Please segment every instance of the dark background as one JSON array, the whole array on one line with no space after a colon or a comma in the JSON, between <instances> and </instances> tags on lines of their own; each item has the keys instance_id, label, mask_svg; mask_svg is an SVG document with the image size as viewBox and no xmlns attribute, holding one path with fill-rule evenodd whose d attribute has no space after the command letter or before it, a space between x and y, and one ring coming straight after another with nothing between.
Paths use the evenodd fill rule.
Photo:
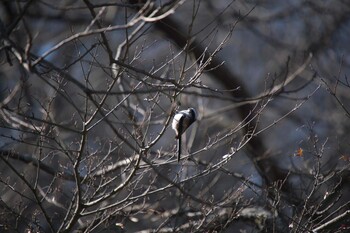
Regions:
<instances>
[{"instance_id":1,"label":"dark background","mask_svg":"<svg viewBox=\"0 0 350 233\"><path fill-rule=\"evenodd\" d=\"M0 230L12 232L289 232L346 232L349 227L349 169L350 93L349 68L350 8L347 1L242 1L87 1L37 1L1 0L0 5L0 196ZM176 142L170 125L174 112L191 106L197 109L198 119L183 136L182 161L176 162Z\"/></svg>"}]
</instances>

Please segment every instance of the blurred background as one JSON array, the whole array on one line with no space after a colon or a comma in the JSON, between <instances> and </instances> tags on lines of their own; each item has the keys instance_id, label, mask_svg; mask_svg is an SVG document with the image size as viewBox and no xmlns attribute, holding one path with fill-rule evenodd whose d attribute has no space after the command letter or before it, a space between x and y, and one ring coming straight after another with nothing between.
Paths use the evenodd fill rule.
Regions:
<instances>
[{"instance_id":1,"label":"blurred background","mask_svg":"<svg viewBox=\"0 0 350 233\"><path fill-rule=\"evenodd\" d=\"M346 232L350 227L349 217L350 105L350 45L350 7L346 0L302 1L297 0L279 1L235 1L181 0L157 1L135 0L130 1L116 0L95 1L91 0L1 0L0 8L0 230L6 232ZM170 125L175 112L190 107L196 108L199 119L184 133L181 162L177 163L175 134Z\"/></svg>"}]
</instances>

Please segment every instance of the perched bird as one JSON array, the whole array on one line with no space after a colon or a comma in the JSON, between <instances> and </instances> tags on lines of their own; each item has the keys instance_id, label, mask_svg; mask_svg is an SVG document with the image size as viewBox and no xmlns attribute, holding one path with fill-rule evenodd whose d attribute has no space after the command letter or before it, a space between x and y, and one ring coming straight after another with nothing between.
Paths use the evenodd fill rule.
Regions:
<instances>
[{"instance_id":1,"label":"perched bird","mask_svg":"<svg viewBox=\"0 0 350 233\"><path fill-rule=\"evenodd\" d=\"M175 138L178 139L178 149L177 147L178 153L178 162L180 161L181 149L181 136L192 123L196 121L197 115L197 114L194 108L188 108L190 109L180 111L176 113L173 119L172 126L172 127L174 130L176 135Z\"/></svg>"}]
</instances>

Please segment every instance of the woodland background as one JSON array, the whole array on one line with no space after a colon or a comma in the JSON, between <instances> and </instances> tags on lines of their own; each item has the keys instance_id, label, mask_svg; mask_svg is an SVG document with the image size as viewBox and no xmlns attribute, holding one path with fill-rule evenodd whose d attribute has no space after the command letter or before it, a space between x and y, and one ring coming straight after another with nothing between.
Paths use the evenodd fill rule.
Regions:
<instances>
[{"instance_id":1,"label":"woodland background","mask_svg":"<svg viewBox=\"0 0 350 233\"><path fill-rule=\"evenodd\" d=\"M5 232L347 232L350 227L350 143L349 139L350 125L350 6L346 0L305 1L301 0L274 1L176 0L124 0L97 1L87 0L1 0L0 8L0 231ZM199 115L198 121L188 129L183 139L183 155L179 164L176 160L176 142L170 126L174 112L188 107L195 107Z\"/></svg>"}]
</instances>

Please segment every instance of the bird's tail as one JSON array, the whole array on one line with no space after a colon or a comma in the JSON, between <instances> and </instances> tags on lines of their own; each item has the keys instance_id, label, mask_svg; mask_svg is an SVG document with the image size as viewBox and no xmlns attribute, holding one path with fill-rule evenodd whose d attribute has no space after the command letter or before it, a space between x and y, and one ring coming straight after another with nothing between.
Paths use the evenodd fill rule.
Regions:
<instances>
[{"instance_id":1,"label":"bird's tail","mask_svg":"<svg viewBox=\"0 0 350 233\"><path fill-rule=\"evenodd\" d=\"M177 148L178 156L178 163L180 161L181 151L181 134L178 139L178 144Z\"/></svg>"}]
</instances>

